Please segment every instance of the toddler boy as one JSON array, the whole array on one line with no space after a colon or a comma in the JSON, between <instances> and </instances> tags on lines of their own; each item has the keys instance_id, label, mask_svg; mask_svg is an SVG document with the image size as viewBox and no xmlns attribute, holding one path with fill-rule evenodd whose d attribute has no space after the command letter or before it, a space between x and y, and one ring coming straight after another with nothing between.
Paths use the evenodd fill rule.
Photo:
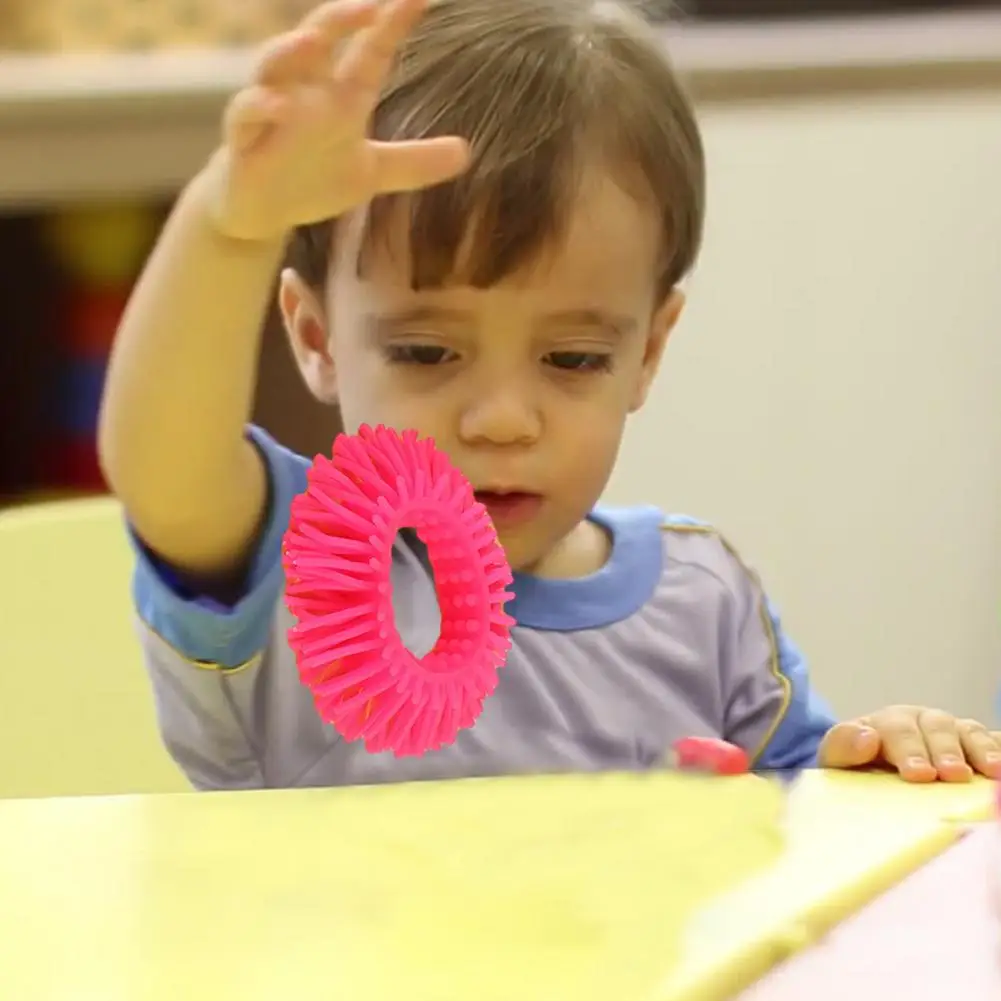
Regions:
<instances>
[{"instance_id":1,"label":"toddler boy","mask_svg":"<svg viewBox=\"0 0 1001 1001\"><path fill-rule=\"evenodd\" d=\"M746 748L761 770L887 762L911 780L967 779L974 769L998 775L1001 746L982 726L928 710L900 706L839 727L810 689L805 665L756 578L714 529L648 508L598 508L629 415L643 405L684 302L678 285L695 263L703 226L705 177L702 144L693 111L652 28L613 0L340 0L320 6L295 30L267 45L254 77L228 106L221 146L180 199L127 309L112 355L99 434L104 470L125 508L137 541L136 602L164 740L196 787L217 789L340 784L542 771L656 768L679 736L717 736ZM340 406L347 431L379 423L433 437L468 478L488 509L515 573L513 649L482 717L451 746L415 759L369 754L320 723L287 646L280 545L293 497L305 488L306 462L248 424L261 323L273 276L287 255L279 301L301 376L318 399ZM432 647L438 627L434 590L419 539L402 536L393 559L398 630L418 655Z\"/></svg>"}]
</instances>

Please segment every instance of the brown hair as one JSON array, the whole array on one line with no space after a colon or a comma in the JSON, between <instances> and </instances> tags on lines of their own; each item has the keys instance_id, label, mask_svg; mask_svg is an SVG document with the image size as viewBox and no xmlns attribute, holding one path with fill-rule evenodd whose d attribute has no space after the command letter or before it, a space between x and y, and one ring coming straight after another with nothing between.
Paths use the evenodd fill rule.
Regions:
<instances>
[{"instance_id":1,"label":"brown hair","mask_svg":"<svg viewBox=\"0 0 1001 1001\"><path fill-rule=\"evenodd\" d=\"M460 178L410 196L381 196L370 205L363 248L385 231L386 219L403 197L410 217L410 250L414 288L433 287L452 279L485 288L519 269L564 233L584 166L598 161L616 172L619 182L650 201L662 220L663 240L659 274L660 293L665 294L695 265L703 228L705 176L702 144L692 107L668 61L663 40L636 10L616 0L434 0L404 47L374 113L372 135L381 141L457 134L471 142L472 164ZM289 262L314 288L325 285L335 233L334 220L299 228L291 242Z\"/></svg>"}]
</instances>

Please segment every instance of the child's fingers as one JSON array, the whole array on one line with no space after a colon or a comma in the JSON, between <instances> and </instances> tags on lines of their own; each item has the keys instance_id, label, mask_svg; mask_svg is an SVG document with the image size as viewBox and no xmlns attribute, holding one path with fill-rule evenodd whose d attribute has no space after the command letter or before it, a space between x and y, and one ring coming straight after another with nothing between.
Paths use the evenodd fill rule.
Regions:
<instances>
[{"instance_id":1,"label":"child's fingers","mask_svg":"<svg viewBox=\"0 0 1001 1001\"><path fill-rule=\"evenodd\" d=\"M267 87L253 86L240 91L232 98L224 114L223 130L227 143L238 152L247 152L263 138L280 119L285 110L286 101L281 94Z\"/></svg>"},{"instance_id":2,"label":"child's fingers","mask_svg":"<svg viewBox=\"0 0 1001 1001\"><path fill-rule=\"evenodd\" d=\"M880 757L881 745L879 734L862 720L839 723L829 730L823 739L818 753L818 763L822 768L843 769L857 768L873 764Z\"/></svg>"},{"instance_id":3,"label":"child's fingers","mask_svg":"<svg viewBox=\"0 0 1001 1001\"><path fill-rule=\"evenodd\" d=\"M323 4L311 11L301 24L301 28L315 32L325 41L327 54L331 58L336 49L359 32L363 31L381 19L384 3L380 0L334 0L334 2Z\"/></svg>"},{"instance_id":4,"label":"child's fingers","mask_svg":"<svg viewBox=\"0 0 1001 1001\"><path fill-rule=\"evenodd\" d=\"M300 24L300 28L318 30L327 37L335 40L355 31L371 22L377 16L381 6L380 0L329 0L313 8L304 18Z\"/></svg>"},{"instance_id":5,"label":"child's fingers","mask_svg":"<svg viewBox=\"0 0 1001 1001\"><path fill-rule=\"evenodd\" d=\"M442 137L421 141L382 143L371 143L376 155L375 162L374 191L378 194L383 194L418 190L450 179L465 170L469 161L469 148L465 141L456 137Z\"/></svg>"},{"instance_id":6,"label":"child's fingers","mask_svg":"<svg viewBox=\"0 0 1001 1001\"><path fill-rule=\"evenodd\" d=\"M872 726L879 732L882 744L882 754L887 763L896 768L905 780L915 782L934 782L938 777L938 772L932 761L922 728L919 724L917 712L909 707L894 707L873 715L870 719Z\"/></svg>"},{"instance_id":7,"label":"child's fingers","mask_svg":"<svg viewBox=\"0 0 1001 1001\"><path fill-rule=\"evenodd\" d=\"M322 41L317 32L301 29L280 36L267 43L261 53L256 71L253 78L258 85L278 87L301 78L303 74L303 64L312 62L322 48Z\"/></svg>"},{"instance_id":8,"label":"child's fingers","mask_svg":"<svg viewBox=\"0 0 1001 1001\"><path fill-rule=\"evenodd\" d=\"M974 720L960 720L957 725L964 753L971 767L981 774L994 778L1001 778L1001 745L996 734L989 732L986 727Z\"/></svg>"},{"instance_id":9,"label":"child's fingers","mask_svg":"<svg viewBox=\"0 0 1001 1001\"><path fill-rule=\"evenodd\" d=\"M958 726L957 720L949 714L935 710L923 710L918 717L918 723L926 744L931 762L940 778L945 781L956 782L970 781L974 772L967 762Z\"/></svg>"},{"instance_id":10,"label":"child's fingers","mask_svg":"<svg viewBox=\"0 0 1001 1001\"><path fill-rule=\"evenodd\" d=\"M347 45L334 70L334 77L336 81L367 92L378 92L391 67L398 48L423 15L428 0L385 0L373 24L355 35Z\"/></svg>"},{"instance_id":11,"label":"child's fingers","mask_svg":"<svg viewBox=\"0 0 1001 1001\"><path fill-rule=\"evenodd\" d=\"M372 23L378 12L378 0L337 0L337 2L324 4L312 11L295 30L279 36L266 45L261 54L254 79L262 85L278 86L307 78L316 78L329 71L334 48L352 34Z\"/></svg>"}]
</instances>

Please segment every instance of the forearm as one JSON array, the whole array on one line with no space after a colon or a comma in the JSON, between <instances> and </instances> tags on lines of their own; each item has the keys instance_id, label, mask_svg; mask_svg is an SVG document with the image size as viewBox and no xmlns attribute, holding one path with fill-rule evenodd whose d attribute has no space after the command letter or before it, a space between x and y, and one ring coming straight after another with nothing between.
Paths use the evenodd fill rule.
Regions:
<instances>
[{"instance_id":1,"label":"forearm","mask_svg":"<svg viewBox=\"0 0 1001 1001\"><path fill-rule=\"evenodd\" d=\"M138 283L123 318L110 359L99 432L100 453L105 474L143 538L166 558L191 572L219 572L238 562L253 536L267 497L263 469L242 431L251 411L261 326L283 249L283 241L255 243L228 239L213 228L207 206L208 172L198 177L181 196Z\"/></svg>"}]
</instances>

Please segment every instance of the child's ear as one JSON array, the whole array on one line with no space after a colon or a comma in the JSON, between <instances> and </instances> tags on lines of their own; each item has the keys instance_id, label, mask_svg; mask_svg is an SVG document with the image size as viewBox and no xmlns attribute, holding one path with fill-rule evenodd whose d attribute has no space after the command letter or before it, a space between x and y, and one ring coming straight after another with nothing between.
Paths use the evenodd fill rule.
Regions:
<instances>
[{"instance_id":1,"label":"child's ear","mask_svg":"<svg viewBox=\"0 0 1001 1001\"><path fill-rule=\"evenodd\" d=\"M685 303L684 293L676 287L667 296L653 314L648 335L640 376L631 408L633 412L643 406L658 371L667 342L683 311Z\"/></svg>"},{"instance_id":2,"label":"child's ear","mask_svg":"<svg viewBox=\"0 0 1001 1001\"><path fill-rule=\"evenodd\" d=\"M284 269L281 275L278 294L279 306L292 351L303 379L311 392L321 402L333 404L337 399L335 366L330 349L330 339L326 316L320 297L294 269Z\"/></svg>"}]
</instances>

